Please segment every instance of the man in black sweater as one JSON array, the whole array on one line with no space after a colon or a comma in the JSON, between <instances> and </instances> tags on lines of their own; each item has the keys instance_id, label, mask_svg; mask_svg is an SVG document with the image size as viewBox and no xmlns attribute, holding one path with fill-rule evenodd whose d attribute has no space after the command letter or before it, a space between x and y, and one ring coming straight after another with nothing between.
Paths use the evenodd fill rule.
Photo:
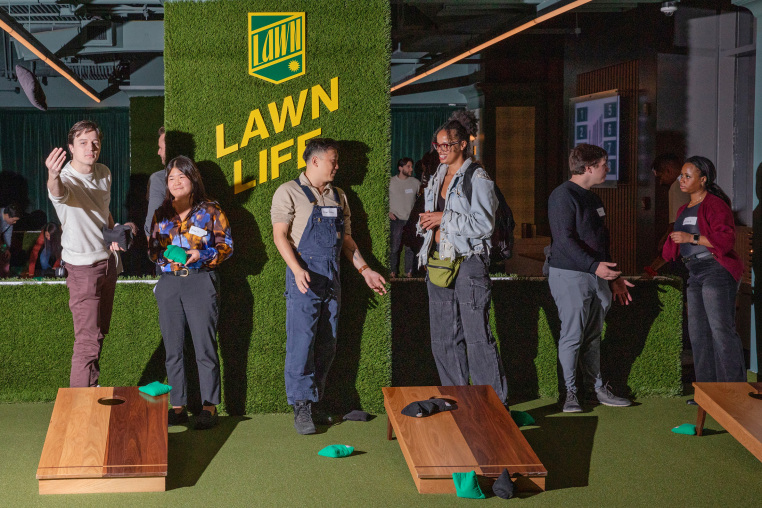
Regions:
<instances>
[{"instance_id":1,"label":"man in black sweater","mask_svg":"<svg viewBox=\"0 0 762 508\"><path fill-rule=\"evenodd\" d=\"M632 299L627 288L633 285L620 277L609 251L609 234L605 222L605 208L600 198L589 189L604 182L609 169L606 151L594 145L580 144L571 151L569 158L571 178L551 192L548 204L548 211L552 240L549 261L549 285L558 309L561 326L558 354L567 391L563 412L582 412L577 396L576 367L581 364L587 393L591 400L609 406L623 407L631 405L631 401L614 395L603 382L600 370L600 343L604 320L613 296L619 302L627 306ZM591 397L594 390L596 397Z\"/></svg>"}]
</instances>

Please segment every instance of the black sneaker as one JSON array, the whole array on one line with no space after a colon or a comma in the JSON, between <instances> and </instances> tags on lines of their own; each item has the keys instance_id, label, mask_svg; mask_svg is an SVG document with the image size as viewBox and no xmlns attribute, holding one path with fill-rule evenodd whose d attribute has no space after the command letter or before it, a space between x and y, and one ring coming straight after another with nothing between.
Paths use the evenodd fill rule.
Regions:
<instances>
[{"instance_id":1,"label":"black sneaker","mask_svg":"<svg viewBox=\"0 0 762 508\"><path fill-rule=\"evenodd\" d=\"M294 408L294 426L297 432L302 435L316 434L316 428L313 422L311 412L311 401L307 400L295 401Z\"/></svg>"},{"instance_id":2,"label":"black sneaker","mask_svg":"<svg viewBox=\"0 0 762 508\"><path fill-rule=\"evenodd\" d=\"M208 410L203 410L196 416L195 420L195 424L194 428L197 430L205 430L209 429L213 427L217 424L218 418L218 414L216 408L214 413Z\"/></svg>"},{"instance_id":3,"label":"black sneaker","mask_svg":"<svg viewBox=\"0 0 762 508\"><path fill-rule=\"evenodd\" d=\"M187 424L189 420L187 410L184 406L180 413L175 412L174 408L170 408L168 414L168 426L173 426L178 425Z\"/></svg>"},{"instance_id":4,"label":"black sneaker","mask_svg":"<svg viewBox=\"0 0 762 508\"><path fill-rule=\"evenodd\" d=\"M582 412L582 408L579 403L577 397L576 392L567 389L566 398L563 407L562 411L566 413L573 413Z\"/></svg>"},{"instance_id":5,"label":"black sneaker","mask_svg":"<svg viewBox=\"0 0 762 508\"><path fill-rule=\"evenodd\" d=\"M611 392L608 383L600 388L596 389L595 392L597 400L600 404L613 407L627 407L632 405L632 402L628 399L616 396Z\"/></svg>"}]
</instances>

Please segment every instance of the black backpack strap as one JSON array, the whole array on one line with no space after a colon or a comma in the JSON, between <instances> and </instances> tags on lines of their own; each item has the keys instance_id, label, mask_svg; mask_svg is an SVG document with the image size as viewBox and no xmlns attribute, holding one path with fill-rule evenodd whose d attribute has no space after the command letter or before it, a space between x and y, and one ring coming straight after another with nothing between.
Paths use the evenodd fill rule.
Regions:
<instances>
[{"instance_id":1,"label":"black backpack strap","mask_svg":"<svg viewBox=\"0 0 762 508\"><path fill-rule=\"evenodd\" d=\"M463 178L462 189L470 205L471 205L472 191L472 178L476 170L481 167L480 165L475 163L471 163L464 173Z\"/></svg>"},{"instance_id":2,"label":"black backpack strap","mask_svg":"<svg viewBox=\"0 0 762 508\"><path fill-rule=\"evenodd\" d=\"M340 196L337 188L335 187L333 187L333 189L335 200L338 204L339 208L341 205Z\"/></svg>"},{"instance_id":3,"label":"black backpack strap","mask_svg":"<svg viewBox=\"0 0 762 508\"><path fill-rule=\"evenodd\" d=\"M314 195L308 186L301 184L301 183L298 177L297 178L293 180L300 186L308 199L311 203L317 203L317 201Z\"/></svg>"}]
</instances>

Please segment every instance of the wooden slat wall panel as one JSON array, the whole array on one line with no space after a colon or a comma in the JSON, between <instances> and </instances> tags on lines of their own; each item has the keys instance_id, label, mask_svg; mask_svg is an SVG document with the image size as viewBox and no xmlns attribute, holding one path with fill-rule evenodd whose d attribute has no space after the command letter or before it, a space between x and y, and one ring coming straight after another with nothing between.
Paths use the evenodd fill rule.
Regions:
<instances>
[{"instance_id":1,"label":"wooden slat wall panel","mask_svg":"<svg viewBox=\"0 0 762 508\"><path fill-rule=\"evenodd\" d=\"M622 113L620 131L622 137L620 141L620 164L625 167L624 178L620 177L617 189L593 189L601 198L607 211L607 224L610 230L611 240L611 253L614 261L619 262L619 267L625 274L632 275L640 273L636 264L637 212L638 197L637 192L637 174L638 124L637 120L638 80L638 61L630 61L577 75L576 92L578 96L601 92L613 89L619 90Z\"/></svg>"}]
</instances>

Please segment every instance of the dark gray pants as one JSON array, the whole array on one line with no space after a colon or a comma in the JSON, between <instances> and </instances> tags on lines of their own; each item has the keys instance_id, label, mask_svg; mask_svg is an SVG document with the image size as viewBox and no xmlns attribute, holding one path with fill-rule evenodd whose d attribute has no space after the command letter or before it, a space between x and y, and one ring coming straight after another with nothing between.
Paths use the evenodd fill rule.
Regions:
<instances>
[{"instance_id":1,"label":"dark gray pants","mask_svg":"<svg viewBox=\"0 0 762 508\"><path fill-rule=\"evenodd\" d=\"M390 251L390 272L399 275L398 271L399 267L400 250L404 248L405 254L405 274L412 273L414 265L415 254L411 248L403 243L403 236L404 228L408 221L398 219L390 221L390 237L391 242Z\"/></svg>"},{"instance_id":2,"label":"dark gray pants","mask_svg":"<svg viewBox=\"0 0 762 508\"><path fill-rule=\"evenodd\" d=\"M450 288L441 288L428 281L431 345L442 386L464 386L469 384L469 376L473 385L491 385L502 402L507 401L507 382L503 367L489 323L492 281L488 278L488 256L473 255L461 263L454 286Z\"/></svg>"},{"instance_id":3,"label":"dark gray pants","mask_svg":"<svg viewBox=\"0 0 762 508\"><path fill-rule=\"evenodd\" d=\"M588 388L599 388L603 386L600 370L600 343L605 317L611 305L612 294L607 281L589 273L550 267L549 280L550 289L558 309L561 328L558 350L558 358L562 368L566 389L576 393L576 371L578 363L581 365L585 382Z\"/></svg>"},{"instance_id":4,"label":"dark gray pants","mask_svg":"<svg viewBox=\"0 0 762 508\"><path fill-rule=\"evenodd\" d=\"M215 405L220 404L220 373L216 334L219 309L219 294L216 272L197 272L184 277L169 275L162 275L157 284L155 291L159 312L159 321L166 353L166 364L168 383L172 388L170 395L170 403L174 406L187 405L185 365L183 352L186 323L190 330L194 347L199 376L200 394L203 402Z\"/></svg>"}]
</instances>

